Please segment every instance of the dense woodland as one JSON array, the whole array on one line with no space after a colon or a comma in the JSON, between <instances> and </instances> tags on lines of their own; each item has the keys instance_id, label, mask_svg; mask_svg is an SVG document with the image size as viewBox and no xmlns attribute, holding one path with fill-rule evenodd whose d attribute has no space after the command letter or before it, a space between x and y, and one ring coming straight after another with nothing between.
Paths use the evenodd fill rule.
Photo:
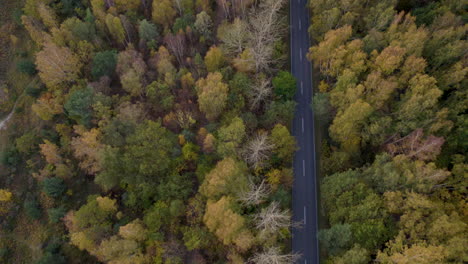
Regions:
<instances>
[{"instance_id":1,"label":"dense woodland","mask_svg":"<svg viewBox=\"0 0 468 264\"><path fill-rule=\"evenodd\" d=\"M466 1L450 0L435 1L417 0L398 1L394 0L366 1L315 0L309 2L312 13L309 31L317 43L311 47L308 55L321 75L319 89L313 98L314 106L319 123L329 131L322 141L320 163L322 176L320 188L322 209L328 223L320 232L321 249L328 263L340 263L355 264L375 262L380 263L468 263L468 257L468 208L466 203L468 167L467 161L468 127L466 114L468 103L467 75L468 71L467 14Z\"/></svg>"},{"instance_id":2,"label":"dense woodland","mask_svg":"<svg viewBox=\"0 0 468 264\"><path fill-rule=\"evenodd\" d=\"M292 156L297 147L289 129L293 115L296 81L287 70L288 46L287 1L281 0L46 0L2 1L2 52L1 77L1 110L5 115L14 108L14 115L7 128L1 131L2 145L0 180L0 263L129 263L273 263L288 263L297 256L290 253L290 202L292 179Z\"/></svg>"}]
</instances>

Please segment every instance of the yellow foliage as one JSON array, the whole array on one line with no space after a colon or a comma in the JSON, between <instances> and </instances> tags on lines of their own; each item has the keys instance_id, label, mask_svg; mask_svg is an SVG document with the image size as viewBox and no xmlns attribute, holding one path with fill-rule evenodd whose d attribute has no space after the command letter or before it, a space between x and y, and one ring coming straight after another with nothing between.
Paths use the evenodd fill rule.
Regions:
<instances>
[{"instance_id":1,"label":"yellow foliage","mask_svg":"<svg viewBox=\"0 0 468 264\"><path fill-rule=\"evenodd\" d=\"M116 200L112 199L111 199L108 197L97 197L96 200L100 208L105 211L117 211L117 209Z\"/></svg>"},{"instance_id":2,"label":"yellow foliage","mask_svg":"<svg viewBox=\"0 0 468 264\"><path fill-rule=\"evenodd\" d=\"M47 140L44 140L44 144L39 144L41 154L43 155L45 159L48 164L56 165L62 163L62 158L59 153L59 149L58 146L51 142Z\"/></svg>"},{"instance_id":3,"label":"yellow foliage","mask_svg":"<svg viewBox=\"0 0 468 264\"><path fill-rule=\"evenodd\" d=\"M127 239L138 241L142 241L146 240L147 236L147 231L144 227L141 221L142 220L137 219L126 225L119 228L119 235L124 238Z\"/></svg>"},{"instance_id":4,"label":"yellow foliage","mask_svg":"<svg viewBox=\"0 0 468 264\"><path fill-rule=\"evenodd\" d=\"M89 238L88 237L84 232L77 232L75 233L71 233L71 235L70 240L73 245L77 246L80 250L84 250L91 251L93 250L95 246L93 240Z\"/></svg>"},{"instance_id":5,"label":"yellow foliage","mask_svg":"<svg viewBox=\"0 0 468 264\"><path fill-rule=\"evenodd\" d=\"M210 199L207 203L206 212L203 219L209 230L214 233L223 243L225 245L235 244L242 251L248 250L253 245L253 237L250 231L245 226L245 219L240 215L236 213L231 209L232 201L230 197L223 196L219 201L215 202Z\"/></svg>"},{"instance_id":6,"label":"yellow foliage","mask_svg":"<svg viewBox=\"0 0 468 264\"><path fill-rule=\"evenodd\" d=\"M6 202L10 201L12 197L12 193L5 189L0 189L0 202Z\"/></svg>"}]
</instances>

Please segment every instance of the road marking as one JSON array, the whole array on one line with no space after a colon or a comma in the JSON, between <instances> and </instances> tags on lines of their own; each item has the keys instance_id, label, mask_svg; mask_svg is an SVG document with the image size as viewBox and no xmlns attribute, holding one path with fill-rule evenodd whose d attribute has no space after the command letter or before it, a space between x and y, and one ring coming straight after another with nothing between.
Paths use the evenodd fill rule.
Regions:
<instances>
[{"instance_id":1,"label":"road marking","mask_svg":"<svg viewBox=\"0 0 468 264\"><path fill-rule=\"evenodd\" d=\"M302 118L302 133L304 133L304 118Z\"/></svg>"},{"instance_id":2,"label":"road marking","mask_svg":"<svg viewBox=\"0 0 468 264\"><path fill-rule=\"evenodd\" d=\"M299 30L301 30L301 20L299 20Z\"/></svg>"},{"instance_id":3,"label":"road marking","mask_svg":"<svg viewBox=\"0 0 468 264\"><path fill-rule=\"evenodd\" d=\"M305 264L307 264L307 259L305 259Z\"/></svg>"},{"instance_id":4,"label":"road marking","mask_svg":"<svg viewBox=\"0 0 468 264\"><path fill-rule=\"evenodd\" d=\"M302 48L300 48L300 59L302 62Z\"/></svg>"},{"instance_id":5,"label":"road marking","mask_svg":"<svg viewBox=\"0 0 468 264\"><path fill-rule=\"evenodd\" d=\"M303 95L303 81L301 81L301 95Z\"/></svg>"},{"instance_id":6,"label":"road marking","mask_svg":"<svg viewBox=\"0 0 468 264\"><path fill-rule=\"evenodd\" d=\"M306 225L307 224L306 219L306 206L304 206L304 225Z\"/></svg>"},{"instance_id":7,"label":"road marking","mask_svg":"<svg viewBox=\"0 0 468 264\"><path fill-rule=\"evenodd\" d=\"M303 160L303 175L305 178L305 160Z\"/></svg>"}]
</instances>

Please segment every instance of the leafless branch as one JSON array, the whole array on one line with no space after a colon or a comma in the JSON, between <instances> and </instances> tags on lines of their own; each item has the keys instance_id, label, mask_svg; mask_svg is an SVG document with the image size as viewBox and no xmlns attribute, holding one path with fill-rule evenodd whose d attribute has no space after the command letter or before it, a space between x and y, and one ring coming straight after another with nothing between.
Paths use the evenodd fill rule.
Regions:
<instances>
[{"instance_id":1,"label":"leafless branch","mask_svg":"<svg viewBox=\"0 0 468 264\"><path fill-rule=\"evenodd\" d=\"M264 180L258 185L255 185L251 180L248 191L242 194L241 194L239 199L243 204L248 205L257 205L265 201L265 198L269 195L270 191L270 190Z\"/></svg>"},{"instance_id":2,"label":"leafless branch","mask_svg":"<svg viewBox=\"0 0 468 264\"><path fill-rule=\"evenodd\" d=\"M262 264L289 264L293 263L299 259L300 258L300 254L293 253L285 254L281 254L280 249L276 247L271 247L260 253L256 253L249 261L249 263Z\"/></svg>"},{"instance_id":3,"label":"leafless branch","mask_svg":"<svg viewBox=\"0 0 468 264\"><path fill-rule=\"evenodd\" d=\"M244 151L244 158L248 164L255 168L262 166L264 161L268 159L270 150L272 150L275 145L268 140L268 133L260 133L255 136L247 145Z\"/></svg>"}]
</instances>

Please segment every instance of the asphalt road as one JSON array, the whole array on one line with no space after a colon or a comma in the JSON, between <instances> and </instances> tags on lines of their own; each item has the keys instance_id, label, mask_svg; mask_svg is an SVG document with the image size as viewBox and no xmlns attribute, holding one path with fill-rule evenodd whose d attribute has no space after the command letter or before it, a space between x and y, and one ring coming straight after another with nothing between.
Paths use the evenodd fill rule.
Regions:
<instances>
[{"instance_id":1,"label":"asphalt road","mask_svg":"<svg viewBox=\"0 0 468 264\"><path fill-rule=\"evenodd\" d=\"M297 81L297 92L295 97L297 104L292 131L298 143L299 149L295 154L294 163L294 171L295 177L292 194L293 216L293 221L302 223L302 227L292 229L292 248L293 252L300 253L302 257L295 263L315 264L319 264L319 255L317 234L318 230L317 191L315 147L314 136L314 121L311 107L312 87L312 70L311 63L307 60L306 55L310 46L308 30L309 24L309 18L308 9L306 8L307 0L290 0L291 65L291 70Z\"/></svg>"}]
</instances>

